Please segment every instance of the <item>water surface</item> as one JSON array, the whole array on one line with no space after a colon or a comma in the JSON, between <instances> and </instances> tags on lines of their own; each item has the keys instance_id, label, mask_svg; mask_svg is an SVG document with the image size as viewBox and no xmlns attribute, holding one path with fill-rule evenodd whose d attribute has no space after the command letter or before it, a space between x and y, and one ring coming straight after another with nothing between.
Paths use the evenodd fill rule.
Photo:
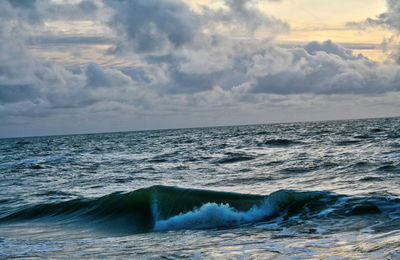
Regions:
<instances>
[{"instance_id":1,"label":"water surface","mask_svg":"<svg viewBox=\"0 0 400 260\"><path fill-rule=\"evenodd\" d=\"M319 259L332 256L351 259L379 258L400 259L400 118L375 119L206 128L5 139L0 139L0 258L22 257L139 258L251 258L276 259L288 257Z\"/></svg>"}]
</instances>

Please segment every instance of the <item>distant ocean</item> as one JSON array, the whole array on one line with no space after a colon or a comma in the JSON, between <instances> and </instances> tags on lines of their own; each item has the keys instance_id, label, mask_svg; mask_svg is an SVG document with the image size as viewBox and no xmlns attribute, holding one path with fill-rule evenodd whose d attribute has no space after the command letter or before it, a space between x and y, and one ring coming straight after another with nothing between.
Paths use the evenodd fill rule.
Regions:
<instances>
[{"instance_id":1,"label":"distant ocean","mask_svg":"<svg viewBox=\"0 0 400 260\"><path fill-rule=\"evenodd\" d=\"M77 135L0 139L0 258L80 258L187 259L326 259L330 257L334 259L400 259L400 118L373 119L276 124Z\"/></svg>"}]
</instances>

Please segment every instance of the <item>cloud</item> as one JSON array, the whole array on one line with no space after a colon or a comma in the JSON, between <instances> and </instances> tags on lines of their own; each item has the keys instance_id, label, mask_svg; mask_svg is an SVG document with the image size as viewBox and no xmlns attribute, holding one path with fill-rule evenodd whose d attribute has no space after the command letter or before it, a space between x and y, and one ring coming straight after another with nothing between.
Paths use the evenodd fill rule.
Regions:
<instances>
[{"instance_id":1,"label":"cloud","mask_svg":"<svg viewBox=\"0 0 400 260\"><path fill-rule=\"evenodd\" d=\"M354 55L352 51L330 41L322 42L312 42L303 46L289 47L279 47L269 42L262 42L247 44L236 40L229 45L225 45L224 51L211 51L207 54L201 51L176 52L176 55L152 56L146 56L146 64L157 69L162 76L163 82L152 82L158 87L154 90L159 93L170 94L191 94L221 88L226 91L241 94L236 96L238 102L253 102L251 95L269 94L290 95L302 94L325 95L379 95L393 91L400 91L400 69L395 66L380 64L360 55Z\"/></svg>"},{"instance_id":2,"label":"cloud","mask_svg":"<svg viewBox=\"0 0 400 260\"><path fill-rule=\"evenodd\" d=\"M104 1L113 9L115 13L112 19L109 23L109 26L115 29L118 33L122 33L126 40L125 44L129 44L134 51L140 53L153 52L163 50L169 46L176 48L184 45L192 41L196 32L199 31L199 24L189 7L179 1L169 0L158 1L158 0L137 0L133 1ZM120 43L120 49L124 43Z\"/></svg>"},{"instance_id":3,"label":"cloud","mask_svg":"<svg viewBox=\"0 0 400 260\"><path fill-rule=\"evenodd\" d=\"M191 94L221 88L227 91L241 90L242 95L271 94L287 95L304 94L330 95L337 94L375 95L393 91L399 91L399 72L397 67L386 66L372 61L361 55L355 55L348 49L329 41L323 42L314 42L301 46L283 48L278 46L268 38L261 40L255 39L255 32L263 28L275 33L288 31L289 27L285 22L261 12L252 5L253 1L225 0L223 9L210 9L205 6L201 12L195 12L182 2L176 1L105 1L115 11L109 26L118 32L121 37L113 50L118 50L125 55L135 55L144 65L143 75L150 80L148 86L157 94ZM249 39L232 37L223 30L212 30L222 23L225 28L237 28L241 26L248 34ZM239 97L239 101L254 100L248 97ZM150 73L159 76L153 78Z\"/></svg>"},{"instance_id":4,"label":"cloud","mask_svg":"<svg viewBox=\"0 0 400 260\"><path fill-rule=\"evenodd\" d=\"M15 102L22 101L29 99L33 96L37 96L36 90L32 88L29 84L17 83L12 83L2 82L0 85L0 104L11 103Z\"/></svg>"},{"instance_id":5,"label":"cloud","mask_svg":"<svg viewBox=\"0 0 400 260\"><path fill-rule=\"evenodd\" d=\"M211 44L216 44L220 38L227 35L222 35L222 31L229 35L239 30L246 35L250 37L258 30L263 29L264 34L270 31L270 35L278 33L287 32L291 29L287 23L276 18L263 13L251 5L252 1L234 0L226 0L224 3L226 8L214 10L203 6L202 11L199 13L194 11L184 3L178 0L155 0L147 1L143 0L125 1L118 1L104 0L107 5L113 9L114 14L108 24L117 34L123 36L112 50L112 53L122 52L125 50L132 50L137 53L163 53L185 47L204 48L209 48ZM219 27L224 27L220 30L215 30Z\"/></svg>"},{"instance_id":6,"label":"cloud","mask_svg":"<svg viewBox=\"0 0 400 260\"><path fill-rule=\"evenodd\" d=\"M39 36L34 36L30 37L27 39L27 43L34 45L47 45L70 44L74 44L78 45L81 44L110 44L113 42L110 38L98 36L74 36L52 35L41 35Z\"/></svg>"},{"instance_id":7,"label":"cloud","mask_svg":"<svg viewBox=\"0 0 400 260\"><path fill-rule=\"evenodd\" d=\"M297 107L310 109L309 102L330 100L334 97L355 96L359 99L368 100L394 92L399 93L400 71L398 66L374 62L361 55L354 55L350 49L332 42L313 42L303 45L281 46L273 40L278 33L286 33L291 29L287 23L257 9L256 1L225 0L221 8L213 9L205 7L196 11L179 0L83 1L60 3L38 1L0 1L0 119L9 125L36 121L50 125L54 122L76 122L81 116L96 125L121 120L125 122L135 117L137 121L164 122L167 127L174 127L168 118L176 118L183 127L186 122L196 125L192 118L220 117L230 119L232 123L250 123L249 118L262 118L262 111L295 111ZM81 44L107 44L113 46L103 55L112 60L124 61L117 66L109 66L85 60L82 64L70 66L36 55L30 49L31 44L42 45L64 44L74 46ZM104 35L65 34L53 31L46 31L46 23L65 21L87 21L104 27ZM232 111L241 115L238 119L232 118ZM156 127L156 123L148 123L152 127Z\"/></svg>"},{"instance_id":8,"label":"cloud","mask_svg":"<svg viewBox=\"0 0 400 260\"><path fill-rule=\"evenodd\" d=\"M334 43L329 40L321 43L316 41L311 42L304 46L304 50L311 55L315 55L319 52L323 52L339 56L341 59L346 60L355 60L363 57L361 56L353 56L352 51Z\"/></svg>"},{"instance_id":9,"label":"cloud","mask_svg":"<svg viewBox=\"0 0 400 260\"><path fill-rule=\"evenodd\" d=\"M42 111L39 115L45 115L44 110L53 112L60 108L83 108L106 100L121 99L118 95L107 93L101 89L114 88L131 88L134 84L132 79L121 71L109 68L103 68L95 63L90 63L83 68L69 69L60 64L33 55L28 48L29 38L27 31L32 26L39 26L41 21L48 18L43 15L43 10L35 10L44 2L20 2L12 4L2 1L0 8L2 14L0 26L0 79L0 104L3 117L17 115L11 111L19 104L25 104L18 108L18 114L22 115L25 110L26 116L31 115L32 107ZM69 5L67 10L77 8L86 11L87 2L79 2L75 7ZM29 24L35 12L43 16L35 18L38 23L34 25Z\"/></svg>"},{"instance_id":10,"label":"cloud","mask_svg":"<svg viewBox=\"0 0 400 260\"><path fill-rule=\"evenodd\" d=\"M273 34L289 33L290 28L289 24L279 19L262 12L252 5L255 1L231 0L225 0L224 3L227 8L216 11L212 11L208 10L207 17L207 21L211 20L211 23L220 23L227 24L234 30L230 30L230 33L234 33L237 29L243 34L248 36L249 32L252 37L259 30L263 30L263 33L269 32Z\"/></svg>"},{"instance_id":11,"label":"cloud","mask_svg":"<svg viewBox=\"0 0 400 260\"><path fill-rule=\"evenodd\" d=\"M400 50L399 46L400 42L399 40L400 32L400 2L397 0L386 0L387 8L388 10L385 12L380 14L374 18L368 18L361 22L348 22L346 26L353 27L363 29L370 27L380 27L394 31L394 35L383 40L381 46L382 50L388 53L388 58L398 64L400 64Z\"/></svg>"},{"instance_id":12,"label":"cloud","mask_svg":"<svg viewBox=\"0 0 400 260\"><path fill-rule=\"evenodd\" d=\"M50 3L47 1L40 1L38 8L42 11L43 16L48 19L57 20L92 20L96 17L98 13L99 5L97 1L83 0L76 4L65 2L67 3L54 4L56 3Z\"/></svg>"},{"instance_id":13,"label":"cloud","mask_svg":"<svg viewBox=\"0 0 400 260\"><path fill-rule=\"evenodd\" d=\"M29 100L59 107L71 107L88 106L104 100L110 100L110 95L99 96L102 88L141 92L153 95L177 94L190 95L219 88L244 95L269 94L316 94L320 95L345 94L371 95L399 90L398 84L399 74L397 68L380 65L360 55L353 55L352 51L329 41L321 43L313 42L303 46L281 48L268 39L260 40L231 38L223 32L214 31L210 34L205 32L208 26L223 22L234 27L241 24L252 33L260 28L282 28L278 31L287 31L286 23L265 14L255 8L251 1L229 0L223 1L226 8L214 10L204 8L203 12L195 12L185 4L177 0L159 1L105 1L105 7L111 8L113 14L107 24L118 36L113 50L120 49L121 53L138 60L141 65L136 68L126 68L121 70L105 68L95 63L90 63L79 69L72 71L56 63L42 60L31 55L23 46L28 39L22 38L21 33L15 33L6 30L5 21L2 27L3 37L14 43L3 48L2 55L3 76L0 101L9 103ZM84 1L73 4L60 4L53 6L45 2L22 2L17 6L5 4L9 17L24 23L18 25L17 30L24 30L28 15L22 12L38 13L38 21L52 19L53 15L45 16L45 12L54 13L61 12L60 17L77 18L71 14L74 10L78 13L89 10L96 12L101 3ZM43 42L68 42L72 43L103 42L105 38L99 37L89 38L73 37L65 38L43 37ZM242 97L238 100L253 100L248 97ZM113 99L121 99L114 92Z\"/></svg>"},{"instance_id":14,"label":"cloud","mask_svg":"<svg viewBox=\"0 0 400 260\"><path fill-rule=\"evenodd\" d=\"M103 68L98 65L99 64L93 63L89 63L85 69L86 87L93 88L105 87L108 88L114 87L116 88L130 85L132 82L131 78L130 78L119 70Z\"/></svg>"},{"instance_id":15,"label":"cloud","mask_svg":"<svg viewBox=\"0 0 400 260\"><path fill-rule=\"evenodd\" d=\"M21 26L28 27L40 24L47 20L89 20L95 18L98 14L100 2L96 1L84 0L74 3L63 2L59 3L53 1L37 0L20 0L16 1L12 0L4 0L0 3L3 9L0 12L3 18L19 18L15 21Z\"/></svg>"},{"instance_id":16,"label":"cloud","mask_svg":"<svg viewBox=\"0 0 400 260\"><path fill-rule=\"evenodd\" d=\"M207 70L203 71L195 65L193 68L189 68L193 58L195 59L199 57L199 54L195 52L191 52L191 54L186 53L182 53L174 55L154 56L146 56L145 60L147 64L153 66L159 70L165 80L160 82L159 81L153 82L157 85L157 92L165 94L177 94L184 93L188 94L212 89L217 83L222 76L223 71L215 70Z\"/></svg>"},{"instance_id":17,"label":"cloud","mask_svg":"<svg viewBox=\"0 0 400 260\"><path fill-rule=\"evenodd\" d=\"M400 72L398 68L394 68L390 66L381 65L366 58L361 55L355 56L350 51L331 42L327 41L322 43L316 42L312 42L302 47L295 48L286 50L282 55L287 55L286 62L282 64L274 64L275 68L279 66L282 68L276 73L271 73L267 71L263 74L258 75L251 87L250 91L256 93L293 94L307 93L323 95L342 94L348 94L369 95L382 94L391 91L400 91Z\"/></svg>"},{"instance_id":18,"label":"cloud","mask_svg":"<svg viewBox=\"0 0 400 260\"><path fill-rule=\"evenodd\" d=\"M364 22L360 23L353 23L355 22L348 23L348 25L353 26L361 25L368 26L383 26L394 30L398 32L396 33L400 33L400 2L396 0L386 0L388 11L383 13L379 15L375 18L367 18Z\"/></svg>"}]
</instances>

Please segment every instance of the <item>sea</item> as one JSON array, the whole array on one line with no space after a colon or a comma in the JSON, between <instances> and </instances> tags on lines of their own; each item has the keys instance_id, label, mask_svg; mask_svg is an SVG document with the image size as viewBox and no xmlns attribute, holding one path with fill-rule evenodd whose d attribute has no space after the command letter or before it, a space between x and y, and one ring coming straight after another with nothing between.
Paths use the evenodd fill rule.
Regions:
<instances>
[{"instance_id":1,"label":"sea","mask_svg":"<svg viewBox=\"0 0 400 260\"><path fill-rule=\"evenodd\" d=\"M400 259L400 117L371 119L292 123L145 131L0 139L0 259L18 258L27 259L45 258L56 259L310 259Z\"/></svg>"}]
</instances>

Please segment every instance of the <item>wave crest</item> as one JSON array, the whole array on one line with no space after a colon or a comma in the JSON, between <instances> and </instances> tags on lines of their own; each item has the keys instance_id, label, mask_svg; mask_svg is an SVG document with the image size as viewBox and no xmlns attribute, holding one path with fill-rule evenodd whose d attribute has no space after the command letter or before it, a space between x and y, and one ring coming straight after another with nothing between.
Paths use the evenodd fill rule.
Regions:
<instances>
[{"instance_id":1,"label":"wave crest","mask_svg":"<svg viewBox=\"0 0 400 260\"><path fill-rule=\"evenodd\" d=\"M290 219L294 216L301 219L309 219L321 217L344 217L363 214L387 214L400 212L400 200L376 197L357 198L320 191L303 192L288 190L281 190L274 192L267 196L182 188L165 186L154 186L125 193L114 193L95 199L77 199L58 203L31 205L4 213L0 217L0 224L9 221L16 222L37 219L67 223L78 222L92 225L100 228L108 227L108 231L128 233L128 234L162 230L195 229L236 226L271 219L277 216L282 216L286 219Z\"/></svg>"}]
</instances>

